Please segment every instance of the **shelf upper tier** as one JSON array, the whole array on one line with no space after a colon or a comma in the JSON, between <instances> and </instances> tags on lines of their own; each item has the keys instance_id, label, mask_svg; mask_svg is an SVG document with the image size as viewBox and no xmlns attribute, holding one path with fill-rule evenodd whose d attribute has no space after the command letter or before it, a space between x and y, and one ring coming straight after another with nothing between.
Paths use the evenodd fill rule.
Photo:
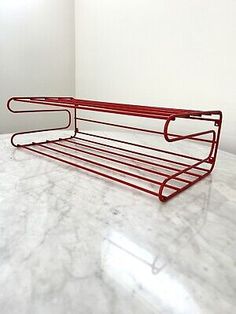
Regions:
<instances>
[{"instance_id":1,"label":"shelf upper tier","mask_svg":"<svg viewBox=\"0 0 236 314\"><path fill-rule=\"evenodd\" d=\"M209 115L214 114L219 112L215 111L207 111L193 110L161 107L138 105L124 104L107 102L81 99L77 99L70 97L14 97L10 99L13 100L28 103L43 105L48 105L66 108L73 108L92 111L103 112L135 116L144 117L167 120L168 119L173 119L176 117L189 117L193 115L196 116Z\"/></svg>"}]
</instances>

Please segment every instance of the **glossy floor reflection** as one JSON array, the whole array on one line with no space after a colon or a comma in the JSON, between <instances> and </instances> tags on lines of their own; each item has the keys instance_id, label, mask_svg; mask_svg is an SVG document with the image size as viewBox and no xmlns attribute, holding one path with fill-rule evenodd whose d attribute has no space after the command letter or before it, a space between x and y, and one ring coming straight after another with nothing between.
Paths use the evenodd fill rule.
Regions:
<instances>
[{"instance_id":1,"label":"glossy floor reflection","mask_svg":"<svg viewBox=\"0 0 236 314\"><path fill-rule=\"evenodd\" d=\"M35 155L12 148L9 143L9 136L1 136L0 183L0 314L121 314L164 314L168 313L189 314L196 313L223 314L234 313L236 306L236 210L236 156L220 152L216 169L211 176L171 201L163 204L154 198L139 192L50 161Z\"/></svg>"},{"instance_id":2,"label":"glossy floor reflection","mask_svg":"<svg viewBox=\"0 0 236 314\"><path fill-rule=\"evenodd\" d=\"M115 232L111 232L104 242L104 247L102 265L105 274L116 281L124 289L134 294L149 305L154 310L160 306L173 313L197 313L199 309L191 295L180 282L179 282L165 270L166 262L161 255L156 257L151 255L151 254L117 233Z\"/></svg>"}]
</instances>

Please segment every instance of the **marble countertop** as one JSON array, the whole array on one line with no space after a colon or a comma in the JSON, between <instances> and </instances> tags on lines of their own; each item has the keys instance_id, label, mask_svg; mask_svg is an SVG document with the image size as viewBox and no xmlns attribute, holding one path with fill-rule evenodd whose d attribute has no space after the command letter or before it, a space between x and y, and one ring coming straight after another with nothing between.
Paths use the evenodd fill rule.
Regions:
<instances>
[{"instance_id":1,"label":"marble countertop","mask_svg":"<svg viewBox=\"0 0 236 314\"><path fill-rule=\"evenodd\" d=\"M0 140L0 314L149 314L192 313L221 314L234 313L236 308L236 156L220 151L216 167L211 176L167 203L162 203L157 199L143 193L52 161L31 153L16 149L9 144L10 135L2 135Z\"/></svg>"}]
</instances>

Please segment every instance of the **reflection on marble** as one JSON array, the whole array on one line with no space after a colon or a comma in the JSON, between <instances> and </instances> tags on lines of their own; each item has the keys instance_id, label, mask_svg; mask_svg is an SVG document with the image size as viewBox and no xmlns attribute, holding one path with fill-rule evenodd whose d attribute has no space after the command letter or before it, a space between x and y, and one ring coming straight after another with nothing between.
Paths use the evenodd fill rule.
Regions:
<instances>
[{"instance_id":1,"label":"reflection on marble","mask_svg":"<svg viewBox=\"0 0 236 314\"><path fill-rule=\"evenodd\" d=\"M198 313L221 314L234 313L236 305L236 156L220 151L216 168L211 176L169 202L161 203L156 199L145 194L54 162L24 151L17 150L10 145L8 135L0 136L0 291L0 313L7 314L117 314L170 313L187 314Z\"/></svg>"}]
</instances>

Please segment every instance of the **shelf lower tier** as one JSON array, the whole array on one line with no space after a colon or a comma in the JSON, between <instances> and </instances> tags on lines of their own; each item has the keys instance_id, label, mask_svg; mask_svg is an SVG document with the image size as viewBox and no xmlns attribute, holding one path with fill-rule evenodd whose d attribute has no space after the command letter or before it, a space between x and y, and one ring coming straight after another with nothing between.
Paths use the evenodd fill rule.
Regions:
<instances>
[{"instance_id":1,"label":"shelf lower tier","mask_svg":"<svg viewBox=\"0 0 236 314\"><path fill-rule=\"evenodd\" d=\"M30 144L20 146L21 148L80 169L126 185L157 197L162 201L166 201L191 186L205 177L210 173L210 164L205 160L203 160L179 153L167 151L157 148L153 150L151 155L145 146L94 134L80 132L69 138Z\"/></svg>"}]
</instances>

